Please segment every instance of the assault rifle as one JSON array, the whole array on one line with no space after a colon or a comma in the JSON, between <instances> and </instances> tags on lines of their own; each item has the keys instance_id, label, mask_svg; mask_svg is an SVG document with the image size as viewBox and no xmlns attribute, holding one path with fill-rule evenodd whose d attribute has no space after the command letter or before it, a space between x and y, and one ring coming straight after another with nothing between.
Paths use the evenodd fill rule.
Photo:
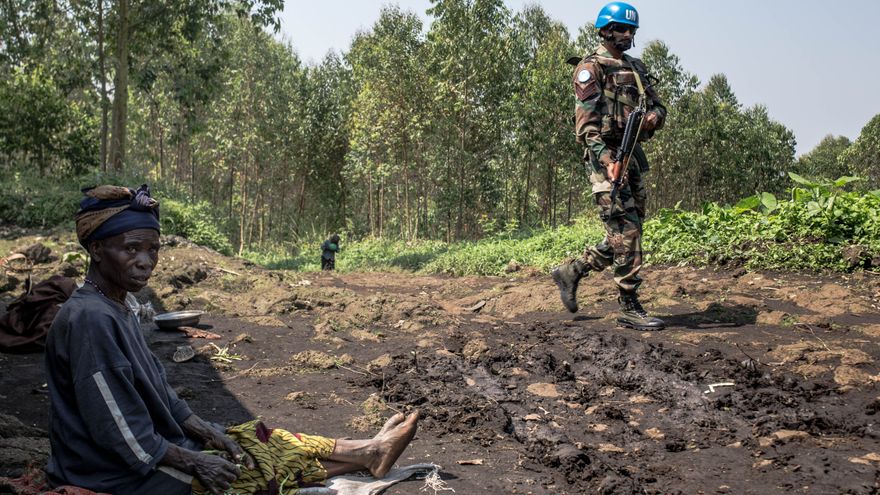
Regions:
<instances>
[{"instance_id":1,"label":"assault rifle","mask_svg":"<svg viewBox=\"0 0 880 495\"><path fill-rule=\"evenodd\" d=\"M621 163L620 173L616 180L612 181L611 199L611 206L609 214L613 214L620 187L627 176L629 163L638 140L646 114L646 104L644 92L641 93L639 100L638 105L628 116L622 140L620 146L613 156L613 161Z\"/></svg>"}]
</instances>

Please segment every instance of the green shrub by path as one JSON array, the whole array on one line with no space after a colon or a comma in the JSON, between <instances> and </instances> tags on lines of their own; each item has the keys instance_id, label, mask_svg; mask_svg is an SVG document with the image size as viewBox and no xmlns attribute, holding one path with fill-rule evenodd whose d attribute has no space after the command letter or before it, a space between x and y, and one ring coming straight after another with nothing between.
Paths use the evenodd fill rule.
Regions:
<instances>
[{"instance_id":1,"label":"green shrub by path","mask_svg":"<svg viewBox=\"0 0 880 495\"><path fill-rule=\"evenodd\" d=\"M448 273L458 275L505 275L508 264L512 261L525 266L533 266L545 272L567 257L580 255L588 243L595 243L601 240L605 233L601 224L590 215L589 219L577 222L573 225L514 235L500 235L473 242L464 242L451 245L446 252L426 265L422 270L434 273Z\"/></svg>"},{"instance_id":2,"label":"green shrub by path","mask_svg":"<svg viewBox=\"0 0 880 495\"><path fill-rule=\"evenodd\" d=\"M368 239L352 242L342 238L341 250L336 259L336 271L419 271L428 263L448 250L447 244L439 241L418 241L412 242L378 239ZM282 252L272 251L266 253L244 252L244 257L268 268L302 271L320 271L321 240L303 241L298 247L296 255L290 255Z\"/></svg>"},{"instance_id":3,"label":"green shrub by path","mask_svg":"<svg viewBox=\"0 0 880 495\"><path fill-rule=\"evenodd\" d=\"M790 199L779 199L768 193L760 193L727 207L709 203L697 212L663 209L646 222L644 248L648 264L743 265L749 268L831 270L844 271L866 266L880 257L880 192L846 192L844 186L859 179L847 177L827 182L812 182L792 173L792 178L798 185L790 190ZM368 240L357 242L343 242L343 250L337 257L337 269L341 271L366 270L408 270L459 275L504 275L510 261L547 271L567 257L580 254L586 245L598 242L604 235L603 227L593 215L584 215L584 219L574 225L525 233L500 234L477 241L448 244L434 241L407 243L399 241ZM311 247L302 246L299 256L248 255L252 260L273 268L310 271L320 269L318 243Z\"/></svg>"},{"instance_id":4,"label":"green shrub by path","mask_svg":"<svg viewBox=\"0 0 880 495\"><path fill-rule=\"evenodd\" d=\"M160 197L161 225L162 233L166 235L179 235L197 244L209 247L225 255L233 255L233 248L227 237L222 234L218 228L212 213L212 208L207 202L187 203L171 199Z\"/></svg>"},{"instance_id":5,"label":"green shrub by path","mask_svg":"<svg viewBox=\"0 0 880 495\"><path fill-rule=\"evenodd\" d=\"M122 184L135 187L144 182L142 177L122 176L111 173L93 173L81 175L53 177L44 177L35 172L12 171L6 170L0 176L0 221L22 227L48 229L59 227L74 229L74 216L83 197L81 187L103 184ZM163 234L173 234L182 236L197 244L209 247L227 255L233 254L233 249L227 237L222 234L207 202L192 204L172 199L156 192L162 188L152 185L153 194L159 198Z\"/></svg>"},{"instance_id":6,"label":"green shrub by path","mask_svg":"<svg viewBox=\"0 0 880 495\"><path fill-rule=\"evenodd\" d=\"M880 256L880 192L846 192L842 188L858 178L843 177L835 181L813 182L794 174L789 174L799 185L791 189L791 199L780 200L766 192L750 197L729 208L707 203L699 213L664 209L645 224L645 247L652 263L725 264L729 262L742 264L750 268L785 269L821 269L844 270L857 268L860 263L845 252L862 251L864 259Z\"/></svg>"},{"instance_id":7,"label":"green shrub by path","mask_svg":"<svg viewBox=\"0 0 880 495\"><path fill-rule=\"evenodd\" d=\"M523 266L533 266L546 271L557 263L559 259L582 252L587 239L597 243L603 235L602 226L592 221L584 221L574 225L529 233L515 233L501 234L478 241L447 244L441 241L419 241L411 242L375 239L368 239L352 242L343 239L341 245L342 249L336 258L336 271L416 271L430 273L445 273L457 275L504 275L507 266L511 260ZM268 268L304 271L320 271L320 242L315 241L299 246L299 253L294 256L277 253L244 253L245 257Z\"/></svg>"},{"instance_id":8,"label":"green shrub by path","mask_svg":"<svg viewBox=\"0 0 880 495\"><path fill-rule=\"evenodd\" d=\"M82 195L78 187L71 187L69 182L50 180L35 173L31 174L7 171L0 176L0 218L3 222L29 228L52 228L62 225L68 225L73 229L73 218Z\"/></svg>"}]
</instances>

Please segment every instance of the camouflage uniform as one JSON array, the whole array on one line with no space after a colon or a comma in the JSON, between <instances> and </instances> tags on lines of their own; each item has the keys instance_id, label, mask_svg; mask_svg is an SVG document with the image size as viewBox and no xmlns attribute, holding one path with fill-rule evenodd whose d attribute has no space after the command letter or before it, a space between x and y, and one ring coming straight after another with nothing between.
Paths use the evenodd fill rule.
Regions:
<instances>
[{"instance_id":1,"label":"camouflage uniform","mask_svg":"<svg viewBox=\"0 0 880 495\"><path fill-rule=\"evenodd\" d=\"M590 164L592 189L606 233L605 239L597 245L587 248L580 260L591 269L599 271L613 265L615 282L623 293L634 293L642 282L639 273L642 262L641 238L643 221L645 216L646 193L641 174L647 170L647 163L630 162L626 183L620 186L615 208L611 208L611 182L607 176L606 165L613 162L613 155L620 145L629 113L639 104L639 90L633 70L637 71L644 86L649 85L647 68L640 60L624 54L622 60L614 58L603 45L597 51L584 58L576 67L573 78L576 99L575 128L577 141L585 145L584 160ZM663 125L667 112L653 88L645 87L647 111L657 113L657 130ZM642 130L639 141L651 138L655 130Z\"/></svg>"}]
</instances>

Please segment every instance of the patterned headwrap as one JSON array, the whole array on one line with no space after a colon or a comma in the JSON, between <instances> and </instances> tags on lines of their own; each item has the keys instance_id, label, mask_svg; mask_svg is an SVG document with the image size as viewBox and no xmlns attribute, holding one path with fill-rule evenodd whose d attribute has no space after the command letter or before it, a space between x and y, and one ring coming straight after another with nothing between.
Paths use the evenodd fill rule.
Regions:
<instances>
[{"instance_id":1,"label":"patterned headwrap","mask_svg":"<svg viewBox=\"0 0 880 495\"><path fill-rule=\"evenodd\" d=\"M146 228L160 230L158 201L150 196L149 187L145 184L136 190L119 186L104 185L82 190L86 197L81 200L80 209L75 215L77 237L81 245L87 247L87 242L108 238L132 230Z\"/></svg>"}]
</instances>

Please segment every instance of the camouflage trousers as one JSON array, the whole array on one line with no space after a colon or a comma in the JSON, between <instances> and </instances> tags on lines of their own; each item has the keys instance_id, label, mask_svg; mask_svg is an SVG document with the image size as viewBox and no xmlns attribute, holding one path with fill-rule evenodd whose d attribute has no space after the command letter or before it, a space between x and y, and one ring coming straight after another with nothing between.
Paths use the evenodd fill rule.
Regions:
<instances>
[{"instance_id":1,"label":"camouflage trousers","mask_svg":"<svg viewBox=\"0 0 880 495\"><path fill-rule=\"evenodd\" d=\"M613 266L614 280L619 289L626 292L635 292L643 281L639 275L642 264L642 226L645 215L646 195L640 168L635 162L629 168L627 182L619 187L618 194L613 209L611 202L612 185L606 174L605 167L595 160L590 160L593 169L590 178L593 194L598 208L598 212L606 231L606 236L601 242L594 246L587 247L581 260L597 272Z\"/></svg>"}]
</instances>

